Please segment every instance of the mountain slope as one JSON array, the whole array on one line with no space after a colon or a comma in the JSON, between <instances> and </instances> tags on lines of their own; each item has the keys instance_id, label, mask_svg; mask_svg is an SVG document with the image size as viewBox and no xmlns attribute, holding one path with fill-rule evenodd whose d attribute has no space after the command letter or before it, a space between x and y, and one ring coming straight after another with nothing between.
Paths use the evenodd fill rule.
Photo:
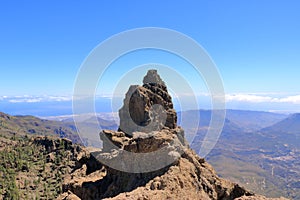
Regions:
<instances>
[{"instance_id":1,"label":"mountain slope","mask_svg":"<svg viewBox=\"0 0 300 200\"><path fill-rule=\"evenodd\" d=\"M66 124L62 122L46 120L31 116L13 116L0 112L0 134L6 137L10 137L14 135L24 135L28 134L39 135L48 135L53 136L66 137L77 143L80 143L80 139L77 134L75 126L70 124Z\"/></svg>"},{"instance_id":2,"label":"mountain slope","mask_svg":"<svg viewBox=\"0 0 300 200\"><path fill-rule=\"evenodd\" d=\"M226 110L226 118L233 122L233 123L237 124L241 127L246 131L250 132L257 131L263 128L268 127L286 118L288 116L284 114L282 114L269 112L259 111L236 110L229 109L230 110Z\"/></svg>"},{"instance_id":3,"label":"mountain slope","mask_svg":"<svg viewBox=\"0 0 300 200\"><path fill-rule=\"evenodd\" d=\"M291 115L279 122L271 126L265 128L261 130L261 132L266 133L272 133L272 135L273 135L277 134L278 136L281 135L289 137L291 135L296 138L300 138L300 113L296 113ZM298 142L297 144L299 144Z\"/></svg>"},{"instance_id":4,"label":"mountain slope","mask_svg":"<svg viewBox=\"0 0 300 200\"><path fill-rule=\"evenodd\" d=\"M32 116L13 116L0 112L0 134L6 137L11 137L15 135L23 135L30 134L34 135L57 136L63 138L67 138L71 140L75 143L85 143L85 145L94 145L95 141L89 140L85 137L79 138L72 116L60 121L58 120L52 120L42 119ZM117 126L115 122L110 120L106 120L99 117L98 116L96 120L92 117L88 116L87 118L79 122L81 128L85 131L86 136L93 135L98 138L98 132L103 128L115 130ZM101 147L99 145L95 145L95 146Z\"/></svg>"},{"instance_id":5,"label":"mountain slope","mask_svg":"<svg viewBox=\"0 0 300 200\"><path fill-rule=\"evenodd\" d=\"M286 118L287 115L269 112L259 111L237 110L228 109L226 112L226 119L237 126L244 130L242 131L250 132L257 131L263 128L268 127ZM186 128L195 126L194 121L189 119L199 119L199 127L208 126L211 118L211 110L189 110L185 111L178 112L178 122L183 124L182 125Z\"/></svg>"},{"instance_id":6,"label":"mountain slope","mask_svg":"<svg viewBox=\"0 0 300 200\"><path fill-rule=\"evenodd\" d=\"M299 114L294 114L271 126L258 131L250 132L244 131L240 132L231 132L232 137L222 133L220 139L212 152L208 155L208 161L215 166L220 175L226 178L233 180L258 193L271 195L272 196L285 196L294 199L300 199L300 194L299 187L300 171L299 162L300 158L299 154L300 150L299 139ZM240 163L239 165L245 168L236 169L234 164L223 165L224 159L233 161L230 163ZM231 179L237 174L238 179Z\"/></svg>"},{"instance_id":7,"label":"mountain slope","mask_svg":"<svg viewBox=\"0 0 300 200\"><path fill-rule=\"evenodd\" d=\"M4 138L0 135L0 199L8 200L31 199L55 199L63 192L62 184L66 176L76 169L77 166L80 165L81 159L86 160L90 157L89 153L79 145L73 144L70 140L64 139L60 139L56 137L29 135L23 137L17 135L10 139Z\"/></svg>"}]
</instances>

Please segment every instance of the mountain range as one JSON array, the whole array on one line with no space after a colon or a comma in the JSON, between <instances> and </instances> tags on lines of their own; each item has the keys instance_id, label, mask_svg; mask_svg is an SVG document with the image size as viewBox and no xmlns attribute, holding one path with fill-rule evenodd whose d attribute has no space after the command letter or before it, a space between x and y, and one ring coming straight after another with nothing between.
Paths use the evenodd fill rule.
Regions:
<instances>
[{"instance_id":1,"label":"mountain range","mask_svg":"<svg viewBox=\"0 0 300 200\"><path fill-rule=\"evenodd\" d=\"M299 181L300 179L299 157L300 143L299 144L300 131L299 127L300 121L299 114L285 115L264 112L242 111L238 111L230 110L227 114L223 130L216 145L207 157L208 162L214 166L220 176L239 183L255 192L271 196L285 196L294 199L300 199ZM209 121L204 122L199 124L199 130L191 145L194 150L199 150L203 139L206 133ZM210 111L200 112L200 116L206 114L208 119L210 115ZM192 111L191 114L192 116L197 111ZM188 110L185 114L190 115Z\"/></svg>"},{"instance_id":2,"label":"mountain range","mask_svg":"<svg viewBox=\"0 0 300 200\"><path fill-rule=\"evenodd\" d=\"M214 166L220 176L239 183L253 191L266 195L277 197L278 196L285 196L294 199L299 199L300 177L299 159L300 114L296 114L288 115L268 112L237 110L226 110L226 117L222 133L216 146L207 157L208 162ZM51 120L38 118L31 116L12 116L2 113L0 115L0 134L7 136L12 136L14 132L23 135L29 134L48 135L68 138L77 143L84 143L78 136L74 122L71 116L58 117L51 117ZM206 133L211 117L211 110L191 110L189 111L178 112L178 123L182 119L194 119L197 115L201 116L198 126L186 120L184 124L184 128L187 136L189 131L197 128L197 133L191 142L191 147L196 151L200 150L201 143ZM88 132L99 133L99 124L102 129L109 129L116 130L118 126L116 122L106 114L99 114L97 118L98 124L95 124L92 116L88 116L80 122L86 127ZM93 142L84 141L86 145L93 145Z\"/></svg>"},{"instance_id":3,"label":"mountain range","mask_svg":"<svg viewBox=\"0 0 300 200\"><path fill-rule=\"evenodd\" d=\"M283 196L295 199L299 199L300 179L299 134L300 114L287 115L266 112L231 110L227 110L225 124L219 140L216 146L213 150L207 157L208 162L214 166L220 176L239 183L247 188L260 194L276 197ZM20 135L32 134L33 135L48 135L68 138L77 143L82 143L76 132L76 128L71 118L66 117L62 120L59 116L54 120L41 119L33 116L11 116L7 114L1 113L0 118L0 132L2 136L11 137L16 133ZM209 110L193 110L193 111L178 112L178 121L180 121L181 117L193 119L195 116L200 114L200 120L199 127L192 127L192 123L185 128L187 133L191 129L198 128L197 133L191 145L192 149L198 150L210 121L211 113ZM105 120L98 116L98 121L102 128L117 130L117 124L111 120ZM86 125L89 131L94 131L99 129L98 124L93 124L90 116L80 122Z\"/></svg>"},{"instance_id":4,"label":"mountain range","mask_svg":"<svg viewBox=\"0 0 300 200\"><path fill-rule=\"evenodd\" d=\"M260 111L232 110L226 110L226 117L223 129L217 144L206 159L215 167L220 176L239 183L247 188L258 193L274 197L283 196L294 199L299 199L299 188L300 173L299 164L299 134L300 114L294 114L290 115ZM211 119L211 110L191 110L189 111L178 112L178 121L185 120L183 123L187 138L190 131L197 129L196 134L191 140L191 146L196 152L199 150ZM108 124L112 130L116 130L117 126L115 122L107 119L104 123L101 117L98 124ZM188 119L194 119L200 115L200 120L198 126ZM88 126L89 118L84 121ZM70 121L70 119L64 119L62 122Z\"/></svg>"}]
</instances>

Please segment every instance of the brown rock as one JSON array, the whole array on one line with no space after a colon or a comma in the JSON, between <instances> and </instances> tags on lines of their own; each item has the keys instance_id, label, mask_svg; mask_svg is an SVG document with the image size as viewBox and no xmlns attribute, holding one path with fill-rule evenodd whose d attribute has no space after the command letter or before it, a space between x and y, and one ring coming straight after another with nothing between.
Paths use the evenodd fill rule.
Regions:
<instances>
[{"instance_id":1,"label":"brown rock","mask_svg":"<svg viewBox=\"0 0 300 200\"><path fill-rule=\"evenodd\" d=\"M123 107L119 111L120 123L119 130L124 131L129 137L134 132L138 131L143 132L159 131L164 127L168 127L172 129L176 127L177 115L174 109L171 97L168 93L167 88L164 83L158 75L156 70L149 70L147 74L144 78L144 85L142 86L135 85L131 86L126 94Z\"/></svg>"},{"instance_id":2,"label":"brown rock","mask_svg":"<svg viewBox=\"0 0 300 200\"><path fill-rule=\"evenodd\" d=\"M165 86L165 83L164 82L159 75L158 76L157 70L151 69L153 70L148 70L147 74L144 78L143 80L143 84L149 84L147 83L154 84L158 84L164 86Z\"/></svg>"},{"instance_id":3,"label":"brown rock","mask_svg":"<svg viewBox=\"0 0 300 200\"><path fill-rule=\"evenodd\" d=\"M67 192L66 192L61 195L56 199L58 200L79 200L81 199L70 191L69 191Z\"/></svg>"},{"instance_id":4,"label":"brown rock","mask_svg":"<svg viewBox=\"0 0 300 200\"><path fill-rule=\"evenodd\" d=\"M184 130L177 126L177 117L176 112L173 107L171 96L169 95L165 84L155 70L149 70L143 81L143 86L134 85L129 88L125 98L123 107L119 110L120 124L118 131L104 130L100 132L100 137L103 142L103 150L98 152L94 152L92 157L84 157L77 168L65 181L63 188L65 195L69 193L85 200L96 199L113 199L117 200L130 199L165 199L234 200L261 199L266 198L257 196L235 183L219 178L213 168L206 161L195 154L190 148L184 137ZM162 167L151 171L152 167L160 163ZM149 171L138 171L142 168L144 169L149 167ZM103 163L100 163L94 158L95 157Z\"/></svg>"},{"instance_id":5,"label":"brown rock","mask_svg":"<svg viewBox=\"0 0 300 200\"><path fill-rule=\"evenodd\" d=\"M257 195L253 195L255 196L244 196L234 199L237 200L287 200L287 199L282 197L278 198L268 198L263 196Z\"/></svg>"}]
</instances>

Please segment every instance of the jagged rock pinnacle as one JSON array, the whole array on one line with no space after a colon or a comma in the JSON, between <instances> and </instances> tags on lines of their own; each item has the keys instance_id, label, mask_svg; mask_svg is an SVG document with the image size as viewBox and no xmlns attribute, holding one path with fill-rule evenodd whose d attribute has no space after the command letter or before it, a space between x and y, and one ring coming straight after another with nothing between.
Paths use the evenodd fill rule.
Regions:
<instances>
[{"instance_id":1,"label":"jagged rock pinnacle","mask_svg":"<svg viewBox=\"0 0 300 200\"><path fill-rule=\"evenodd\" d=\"M118 151L118 156L107 159L103 154L99 155L99 159L109 163L109 165L121 171L138 173L139 172L149 172L159 170L174 163L179 159L185 148L189 145L184 138L184 130L177 126L177 117L176 112L173 108L172 98L168 93L166 86L158 74L156 70L149 70L145 77L143 86L137 85L131 85L125 97L123 106L119 111L120 122L119 131L104 130L100 132L100 138L103 142L103 152L109 153L113 151ZM152 163L153 160L157 160L155 164ZM135 154L129 154L125 152L130 152ZM119 164L121 159L122 165Z\"/></svg>"},{"instance_id":2,"label":"jagged rock pinnacle","mask_svg":"<svg viewBox=\"0 0 300 200\"><path fill-rule=\"evenodd\" d=\"M143 86L134 85L130 87L125 97L123 107L119 110L120 122L119 131L105 130L100 131L100 137L103 142L103 150L94 153L96 160L87 160L80 170L75 170L74 173L83 174L86 179L79 177L72 178L64 184L64 200L74 194L84 200L112 198L116 200L127 199L182 199L183 196L187 199L200 199L221 200L248 199L247 196L251 199L260 199L242 187L234 183L219 178L212 167L190 149L188 144L184 136L184 130L176 124L177 117L173 106L171 97L168 93L167 88L165 84L155 70L149 70L143 81ZM97 171L90 171L93 166L97 166Z\"/></svg>"},{"instance_id":3,"label":"jagged rock pinnacle","mask_svg":"<svg viewBox=\"0 0 300 200\"><path fill-rule=\"evenodd\" d=\"M143 80L143 84L152 83L159 84L165 86L164 80L163 82L161 78L161 77L158 75L157 70L153 69L152 70L148 70L147 74L144 78Z\"/></svg>"},{"instance_id":4,"label":"jagged rock pinnacle","mask_svg":"<svg viewBox=\"0 0 300 200\"><path fill-rule=\"evenodd\" d=\"M158 74L156 70L149 70L143 80L143 86L136 85L130 86L125 98L123 107L119 110L120 124L119 129L126 133L126 135L130 135L134 132L140 131L145 132L158 131L165 127L173 129L177 127L177 117L176 112L173 107L172 99L167 90L167 88L164 82Z\"/></svg>"}]
</instances>

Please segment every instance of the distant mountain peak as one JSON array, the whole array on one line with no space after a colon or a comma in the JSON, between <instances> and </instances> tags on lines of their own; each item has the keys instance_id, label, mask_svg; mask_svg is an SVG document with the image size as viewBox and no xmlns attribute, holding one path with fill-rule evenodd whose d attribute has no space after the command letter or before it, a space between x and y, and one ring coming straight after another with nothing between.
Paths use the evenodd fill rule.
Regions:
<instances>
[{"instance_id":1,"label":"distant mountain peak","mask_svg":"<svg viewBox=\"0 0 300 200\"><path fill-rule=\"evenodd\" d=\"M268 133L272 135L277 134L277 135L288 134L293 134L300 135L300 113L296 113L294 114L293 114L273 125L262 129L262 132ZM297 144L299 142L297 141L293 141ZM299 146L298 144L297 146Z\"/></svg>"},{"instance_id":2,"label":"distant mountain peak","mask_svg":"<svg viewBox=\"0 0 300 200\"><path fill-rule=\"evenodd\" d=\"M300 121L300 113L295 113L290 116L287 118L298 120Z\"/></svg>"}]
</instances>

